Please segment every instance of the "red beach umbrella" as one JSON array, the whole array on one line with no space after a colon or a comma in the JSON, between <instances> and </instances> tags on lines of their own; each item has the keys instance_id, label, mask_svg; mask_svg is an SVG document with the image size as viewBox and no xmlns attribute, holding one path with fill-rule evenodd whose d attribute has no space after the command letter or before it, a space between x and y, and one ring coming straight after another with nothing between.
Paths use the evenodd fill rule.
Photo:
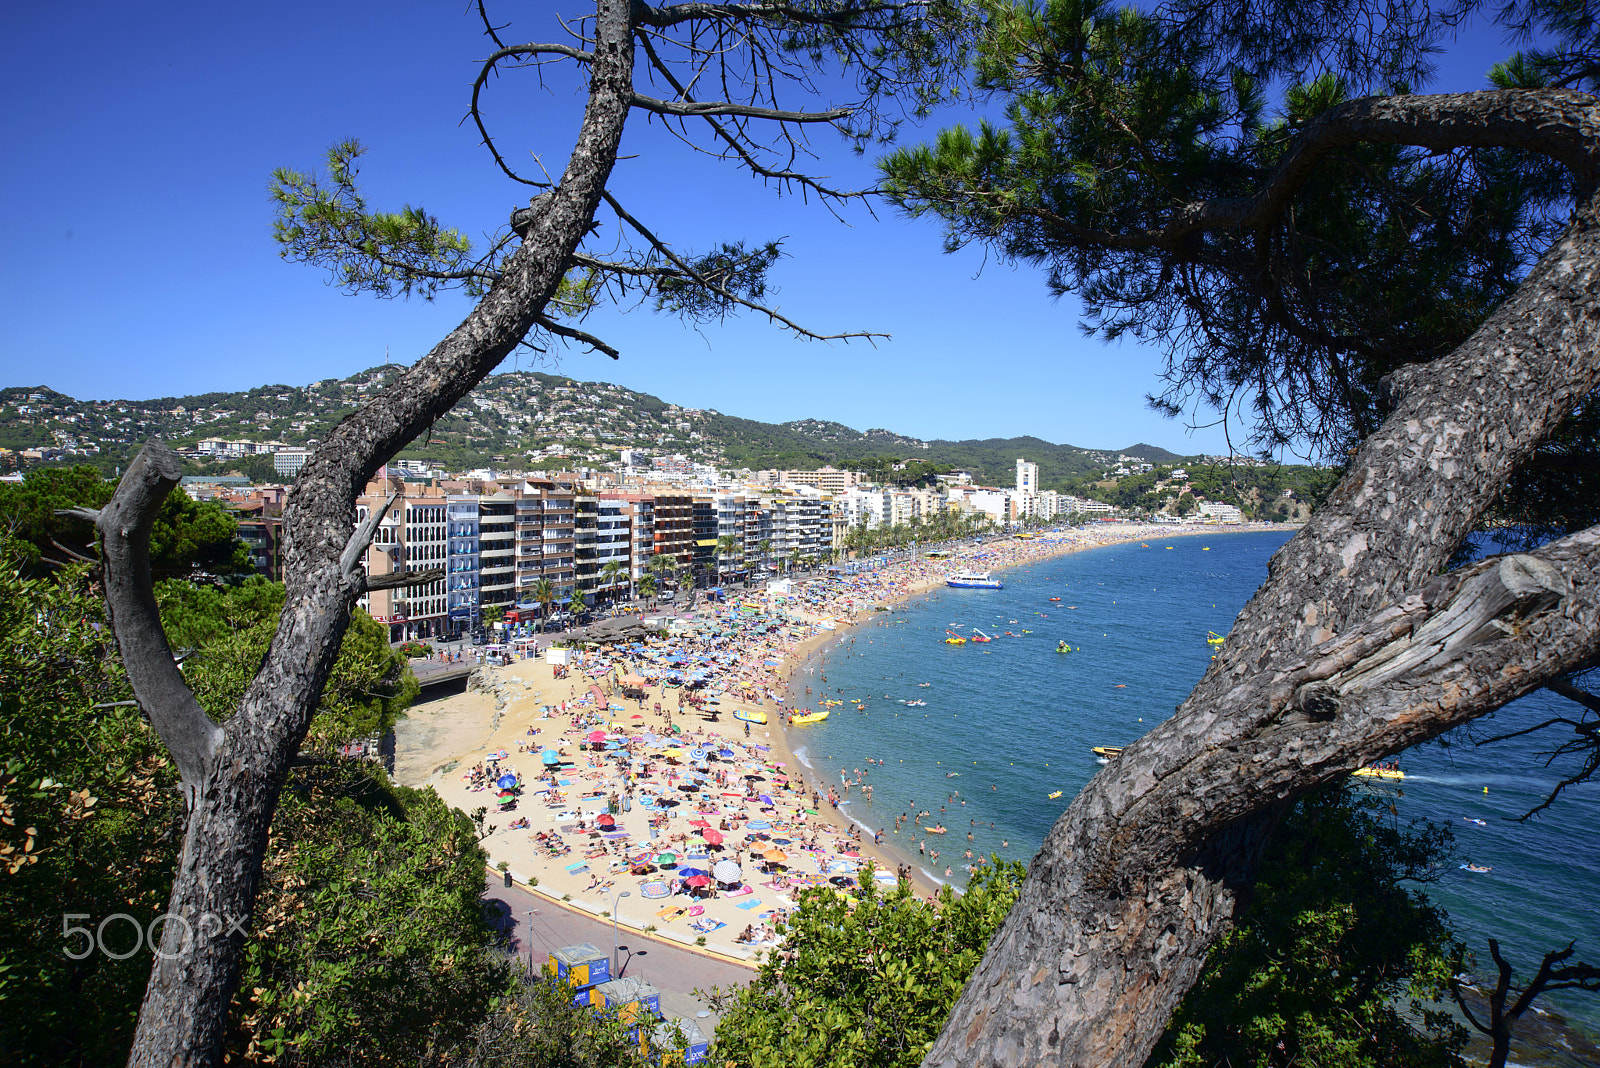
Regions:
<instances>
[{"instance_id":1,"label":"red beach umbrella","mask_svg":"<svg viewBox=\"0 0 1600 1068\"><path fill-rule=\"evenodd\" d=\"M709 885L711 881L710 877L703 874L688 877L684 884L690 887L699 887Z\"/></svg>"},{"instance_id":2,"label":"red beach umbrella","mask_svg":"<svg viewBox=\"0 0 1600 1068\"><path fill-rule=\"evenodd\" d=\"M723 836L720 831L713 829L708 829L703 832L703 837L706 842L711 845L721 845L723 842Z\"/></svg>"}]
</instances>

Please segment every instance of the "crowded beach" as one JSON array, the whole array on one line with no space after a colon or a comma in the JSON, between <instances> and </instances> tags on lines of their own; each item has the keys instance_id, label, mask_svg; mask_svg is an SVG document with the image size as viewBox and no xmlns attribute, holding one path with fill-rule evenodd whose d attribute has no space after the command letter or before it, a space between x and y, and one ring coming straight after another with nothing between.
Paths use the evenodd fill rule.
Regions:
<instances>
[{"instance_id":1,"label":"crowded beach","mask_svg":"<svg viewBox=\"0 0 1600 1068\"><path fill-rule=\"evenodd\" d=\"M431 785L451 804L471 814L481 809L490 861L550 897L597 915L614 913L621 925L747 960L779 942L778 926L809 887L853 893L866 867L886 887L906 876L921 895L938 889L919 866L884 849L882 831L865 833L839 814L836 784L807 782L785 743L784 723L795 669L808 655L858 621L940 584L981 552L985 568L995 569L1110 543L1176 533L1141 525L1108 525L1023 541L992 542L939 559L924 558L762 590L728 591L728 599L670 619L666 636L639 627L614 629L560 649L523 648L523 657L497 667L484 666L472 691L418 707L399 733L399 777L409 785ZM430 718L453 726L430 731Z\"/></svg>"}]
</instances>

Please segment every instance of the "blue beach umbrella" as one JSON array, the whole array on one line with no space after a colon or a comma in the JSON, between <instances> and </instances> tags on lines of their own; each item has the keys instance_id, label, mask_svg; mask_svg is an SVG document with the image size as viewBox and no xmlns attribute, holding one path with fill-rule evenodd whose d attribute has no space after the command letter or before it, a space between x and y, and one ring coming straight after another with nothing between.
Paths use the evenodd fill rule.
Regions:
<instances>
[{"instance_id":1,"label":"blue beach umbrella","mask_svg":"<svg viewBox=\"0 0 1600 1068\"><path fill-rule=\"evenodd\" d=\"M561 759L558 751L551 749L547 749L542 752L541 757L542 761L547 765L555 765L560 763Z\"/></svg>"},{"instance_id":2,"label":"blue beach umbrella","mask_svg":"<svg viewBox=\"0 0 1600 1068\"><path fill-rule=\"evenodd\" d=\"M496 782L497 786L502 789L510 789L516 787L517 780L514 774L504 774Z\"/></svg>"}]
</instances>

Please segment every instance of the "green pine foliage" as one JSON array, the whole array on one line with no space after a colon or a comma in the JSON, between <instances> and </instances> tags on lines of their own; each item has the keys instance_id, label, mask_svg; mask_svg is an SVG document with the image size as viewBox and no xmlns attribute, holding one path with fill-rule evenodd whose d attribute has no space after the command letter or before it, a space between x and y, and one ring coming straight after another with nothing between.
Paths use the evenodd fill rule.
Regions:
<instances>
[{"instance_id":1,"label":"green pine foliage","mask_svg":"<svg viewBox=\"0 0 1600 1068\"><path fill-rule=\"evenodd\" d=\"M15 540L0 538L0 794L0 1062L19 1065L101 1065L119 1063L126 1055L151 958L135 949L134 924L147 925L165 907L182 816L174 771L136 708L115 704L132 698L121 665L107 648L87 569L76 565L45 578L26 577L24 552ZM111 953L87 949L96 931ZM91 933L66 933L75 926Z\"/></svg>"},{"instance_id":2,"label":"green pine foliage","mask_svg":"<svg viewBox=\"0 0 1600 1068\"><path fill-rule=\"evenodd\" d=\"M95 1067L124 1061L153 957L141 934L165 909L183 829L181 802L166 751L135 707L87 567L73 564L38 578L26 573L27 553L15 540L0 537L0 962L0 1064ZM274 824L231 1037L233 1056L276 1057L276 1064L418 1064L467 1040L506 988L506 971L488 951L495 937L478 905L486 860L470 821L430 793L391 788L375 767L337 762L295 770ZM160 592L174 636L195 651L183 661L186 676L216 716L232 710L232 694L257 662L282 596L280 587L253 582L229 591L168 582ZM351 627L313 733L329 747L398 713L409 692L378 627Z\"/></svg>"},{"instance_id":3,"label":"green pine foliage","mask_svg":"<svg viewBox=\"0 0 1600 1068\"><path fill-rule=\"evenodd\" d=\"M493 939L480 901L487 858L470 819L433 793L389 786L381 769L368 765L336 764L297 770L274 818L260 901L247 945L243 977L235 1001L229 1048L248 1061L271 1057L276 1065L414 1065L465 1041L509 988L509 965L491 950Z\"/></svg>"},{"instance_id":4,"label":"green pine foliage","mask_svg":"<svg viewBox=\"0 0 1600 1068\"><path fill-rule=\"evenodd\" d=\"M1386 802L1348 787L1300 799L1268 848L1254 901L1238 927L1213 951L1201 978L1182 1004L1147 1068L1246 1068L1458 1068L1466 1034L1438 1004L1450 975L1460 968L1462 948L1451 936L1446 917L1415 888L1439 866L1450 844L1448 831L1426 825L1399 826ZM964 983L1016 899L1026 870L1018 863L981 867L962 896L945 887L936 901L918 900L905 882L885 893L864 876L856 899L823 888L804 893L782 949L767 956L755 981L743 990L713 991L712 1002L721 1015L712 1060L736 1068L840 1068L916 1066L940 1030Z\"/></svg>"},{"instance_id":5,"label":"green pine foliage","mask_svg":"<svg viewBox=\"0 0 1600 1068\"><path fill-rule=\"evenodd\" d=\"M944 888L935 902L918 899L904 880L888 892L878 888L866 870L854 898L824 888L803 892L798 910L787 924L784 950L767 955L757 978L746 988L713 992L712 1003L721 1016L710 1060L751 1068L910 1068L921 1063L992 934L1013 904L1026 873L1021 863L996 861L979 869L963 895Z\"/></svg>"},{"instance_id":6,"label":"green pine foliage","mask_svg":"<svg viewBox=\"0 0 1600 1068\"><path fill-rule=\"evenodd\" d=\"M284 586L255 577L232 587L204 586L181 582L161 582L156 591L165 629L174 648L189 653L184 662L185 675L202 706L218 721L233 712L251 682L276 629L284 600ZM390 647L387 629L356 609L301 752L327 754L343 744L388 731L421 690L402 653Z\"/></svg>"},{"instance_id":7,"label":"green pine foliage","mask_svg":"<svg viewBox=\"0 0 1600 1068\"><path fill-rule=\"evenodd\" d=\"M1347 786L1323 791L1300 799L1266 853L1252 903L1241 924L1213 949L1202 975L1175 1014L1148 1068L1201 1068L1224 1063L1239 1068L1455 1068L1468 1034L1438 1003L1462 961L1463 947L1452 938L1444 912L1428 903L1418 884L1432 876L1448 851L1449 832L1431 825L1400 827L1387 802Z\"/></svg>"},{"instance_id":8,"label":"green pine foliage","mask_svg":"<svg viewBox=\"0 0 1600 1068\"><path fill-rule=\"evenodd\" d=\"M59 514L66 509L103 507L116 486L93 467L79 465L70 467L42 468L28 472L21 483L0 483L0 522L17 541L30 574L42 574L53 566L96 553L93 526L85 519ZM214 502L198 502L178 491L166 497L151 534L151 567L156 577L189 577L198 573L226 577L254 573L247 547L237 537L237 522Z\"/></svg>"},{"instance_id":9,"label":"green pine foliage","mask_svg":"<svg viewBox=\"0 0 1600 1068\"><path fill-rule=\"evenodd\" d=\"M900 149L882 162L889 189L902 210L942 221L950 249L974 243L1044 270L1051 292L1079 294L1085 309L1083 329L1108 341L1126 336L1165 349L1168 365L1165 386L1152 403L1174 415L1195 406L1249 413L1255 444L1270 448L1300 440L1334 459L1373 427L1381 412L1380 378L1403 364L1434 359L1459 343L1508 295L1563 220L1570 185L1550 165L1506 150L1476 149L1442 155L1391 145L1351 145L1318 164L1287 209L1262 225L1195 233L1183 240L1148 239L1194 204L1252 197L1266 186L1296 136L1331 107L1367 93L1404 93L1427 77L1429 50L1443 42L1447 19L1424 4L1369 17L1361 0L1319 0L1238 10L1173 0L1136 9L1093 0L986 1L974 72L980 88L1004 106L1004 120L945 130L930 144Z\"/></svg>"}]
</instances>

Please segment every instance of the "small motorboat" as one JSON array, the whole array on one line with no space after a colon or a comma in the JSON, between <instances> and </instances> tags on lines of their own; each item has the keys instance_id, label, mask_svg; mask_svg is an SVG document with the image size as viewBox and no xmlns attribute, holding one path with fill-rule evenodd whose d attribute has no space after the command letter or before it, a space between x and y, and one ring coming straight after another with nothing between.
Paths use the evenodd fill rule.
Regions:
<instances>
[{"instance_id":1,"label":"small motorboat","mask_svg":"<svg viewBox=\"0 0 1600 1068\"><path fill-rule=\"evenodd\" d=\"M1119 756L1125 747L1120 746L1094 746L1091 750L1098 759L1107 762Z\"/></svg>"},{"instance_id":2,"label":"small motorboat","mask_svg":"<svg viewBox=\"0 0 1600 1068\"><path fill-rule=\"evenodd\" d=\"M1369 765L1355 770L1353 774L1357 776L1390 780L1403 780L1405 776L1403 771L1394 765Z\"/></svg>"}]
</instances>

